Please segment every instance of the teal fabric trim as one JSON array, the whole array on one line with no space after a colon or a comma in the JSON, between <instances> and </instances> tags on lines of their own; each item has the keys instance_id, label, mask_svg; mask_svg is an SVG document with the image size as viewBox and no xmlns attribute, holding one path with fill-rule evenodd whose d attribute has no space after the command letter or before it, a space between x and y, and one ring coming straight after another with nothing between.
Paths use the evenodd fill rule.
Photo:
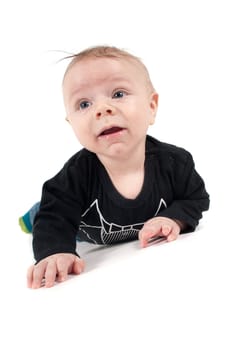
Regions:
<instances>
[{"instance_id":1,"label":"teal fabric trim","mask_svg":"<svg viewBox=\"0 0 232 350\"><path fill-rule=\"evenodd\" d=\"M32 232L32 224L30 218L30 212L28 212L23 216L21 217L23 218L21 218L25 226L28 231L28 232Z\"/></svg>"}]
</instances>

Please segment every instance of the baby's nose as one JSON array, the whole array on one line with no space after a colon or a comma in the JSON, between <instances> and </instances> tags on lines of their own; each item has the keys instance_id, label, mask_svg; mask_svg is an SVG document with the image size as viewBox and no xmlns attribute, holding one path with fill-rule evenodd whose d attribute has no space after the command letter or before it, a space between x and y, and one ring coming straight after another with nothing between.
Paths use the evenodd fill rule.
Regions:
<instances>
[{"instance_id":1,"label":"baby's nose","mask_svg":"<svg viewBox=\"0 0 232 350\"><path fill-rule=\"evenodd\" d=\"M105 108L102 108L98 109L96 113L96 117L99 118L103 116L113 115L113 108L109 107Z\"/></svg>"}]
</instances>

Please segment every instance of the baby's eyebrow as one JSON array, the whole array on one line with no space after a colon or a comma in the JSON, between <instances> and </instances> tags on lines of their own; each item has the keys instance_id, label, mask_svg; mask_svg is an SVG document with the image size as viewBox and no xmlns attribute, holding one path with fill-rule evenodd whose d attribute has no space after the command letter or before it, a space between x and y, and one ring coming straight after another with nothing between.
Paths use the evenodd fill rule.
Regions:
<instances>
[{"instance_id":1,"label":"baby's eyebrow","mask_svg":"<svg viewBox=\"0 0 232 350\"><path fill-rule=\"evenodd\" d=\"M122 76L124 77L120 76L112 76L108 78L109 81L116 82L120 81L121 82L125 82L129 83L130 81L130 79L126 77Z\"/></svg>"},{"instance_id":2,"label":"baby's eyebrow","mask_svg":"<svg viewBox=\"0 0 232 350\"><path fill-rule=\"evenodd\" d=\"M82 84L78 86L79 87L75 89L72 93L70 97L72 100L73 96L74 96L83 91L87 86L88 89L89 85L90 84Z\"/></svg>"},{"instance_id":3,"label":"baby's eyebrow","mask_svg":"<svg viewBox=\"0 0 232 350\"><path fill-rule=\"evenodd\" d=\"M107 77L101 80L102 81L98 83L100 84L106 82L113 83L128 84L130 83L130 79L125 77L119 76L110 76L112 77ZM91 89L91 87L89 83L83 82L85 83L81 83L72 93L70 97L71 100L72 98L80 93L82 94L85 89Z\"/></svg>"},{"instance_id":4,"label":"baby's eyebrow","mask_svg":"<svg viewBox=\"0 0 232 350\"><path fill-rule=\"evenodd\" d=\"M107 76L106 78L102 79L103 80L99 83L103 82L102 83L106 82L107 83L129 83L127 84L131 83L131 82L130 78L128 78L124 76L113 75L111 76Z\"/></svg>"}]
</instances>

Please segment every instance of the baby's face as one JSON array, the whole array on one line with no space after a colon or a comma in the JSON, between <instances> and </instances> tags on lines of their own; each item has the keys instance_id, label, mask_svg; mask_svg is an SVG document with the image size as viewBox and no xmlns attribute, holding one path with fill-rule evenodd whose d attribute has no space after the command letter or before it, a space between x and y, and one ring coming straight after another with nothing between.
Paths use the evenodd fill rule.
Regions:
<instances>
[{"instance_id":1,"label":"baby's face","mask_svg":"<svg viewBox=\"0 0 232 350\"><path fill-rule=\"evenodd\" d=\"M129 156L131 151L137 147L144 147L147 130L150 124L154 123L158 97L156 93L151 91L151 89L147 82L146 76L141 66L136 61L126 58L112 59L114 58L86 58L74 64L68 71L64 79L63 86L64 101L68 119L80 143L89 150L95 153L100 157L122 157Z\"/></svg>"}]
</instances>

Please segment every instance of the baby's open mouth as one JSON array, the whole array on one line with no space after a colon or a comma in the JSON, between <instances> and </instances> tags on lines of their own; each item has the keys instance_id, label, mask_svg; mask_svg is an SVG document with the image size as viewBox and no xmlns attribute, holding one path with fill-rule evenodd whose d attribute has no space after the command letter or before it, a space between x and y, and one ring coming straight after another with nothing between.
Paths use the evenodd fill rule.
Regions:
<instances>
[{"instance_id":1,"label":"baby's open mouth","mask_svg":"<svg viewBox=\"0 0 232 350\"><path fill-rule=\"evenodd\" d=\"M103 131L99 134L99 136L103 136L116 133L121 131L124 129L120 127L115 127L117 126L113 127L112 127Z\"/></svg>"}]
</instances>

